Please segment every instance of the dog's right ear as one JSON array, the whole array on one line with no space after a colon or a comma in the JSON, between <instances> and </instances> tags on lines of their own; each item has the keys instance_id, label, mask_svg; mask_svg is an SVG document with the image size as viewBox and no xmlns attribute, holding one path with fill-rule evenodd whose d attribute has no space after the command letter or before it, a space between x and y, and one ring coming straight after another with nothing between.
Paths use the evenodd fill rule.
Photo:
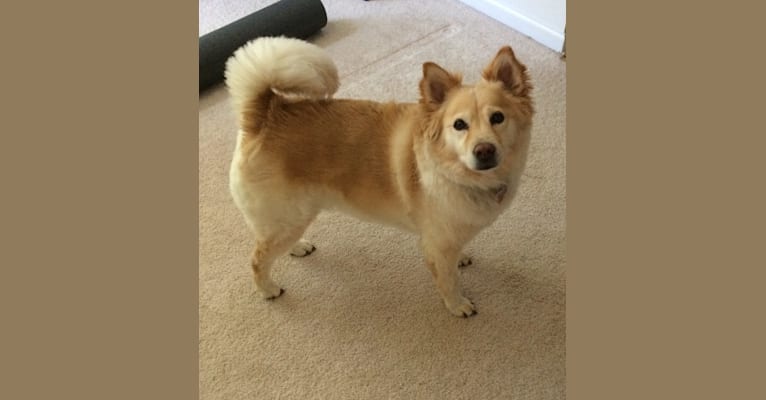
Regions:
<instances>
[{"instance_id":1,"label":"dog's right ear","mask_svg":"<svg viewBox=\"0 0 766 400\"><path fill-rule=\"evenodd\" d=\"M433 109L437 108L446 98L448 92L453 88L461 85L462 79L460 75L451 74L433 62L427 62L423 64L423 77L420 83L421 102Z\"/></svg>"},{"instance_id":2,"label":"dog's right ear","mask_svg":"<svg viewBox=\"0 0 766 400\"><path fill-rule=\"evenodd\" d=\"M489 81L498 81L502 83L506 90L519 97L528 97L531 87L526 66L517 60L513 51L510 46L505 46L499 50L492 62L484 69L482 74L483 78Z\"/></svg>"}]
</instances>

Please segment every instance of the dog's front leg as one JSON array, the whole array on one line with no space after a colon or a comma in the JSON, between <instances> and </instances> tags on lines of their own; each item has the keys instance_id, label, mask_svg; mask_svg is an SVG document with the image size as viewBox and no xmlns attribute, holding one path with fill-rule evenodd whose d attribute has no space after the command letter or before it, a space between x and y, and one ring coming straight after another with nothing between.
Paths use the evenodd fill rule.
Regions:
<instances>
[{"instance_id":1,"label":"dog's front leg","mask_svg":"<svg viewBox=\"0 0 766 400\"><path fill-rule=\"evenodd\" d=\"M448 244L435 242L426 238L422 239L422 246L425 254L426 264L433 276L438 290L448 310L453 314L460 317L467 317L476 314L475 307L471 301L463 296L459 282L459 273L458 266L461 255L461 251L460 247Z\"/></svg>"}]
</instances>

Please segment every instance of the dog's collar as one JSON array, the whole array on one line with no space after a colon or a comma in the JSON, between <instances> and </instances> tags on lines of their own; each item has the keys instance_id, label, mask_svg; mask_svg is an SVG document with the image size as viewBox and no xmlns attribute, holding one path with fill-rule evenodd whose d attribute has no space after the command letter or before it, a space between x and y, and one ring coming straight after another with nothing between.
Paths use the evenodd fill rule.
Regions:
<instances>
[{"instance_id":1,"label":"dog's collar","mask_svg":"<svg viewBox=\"0 0 766 400\"><path fill-rule=\"evenodd\" d=\"M502 202L506 194L508 189L508 185L506 184L502 184L498 186L493 188L488 189L498 203Z\"/></svg>"}]
</instances>

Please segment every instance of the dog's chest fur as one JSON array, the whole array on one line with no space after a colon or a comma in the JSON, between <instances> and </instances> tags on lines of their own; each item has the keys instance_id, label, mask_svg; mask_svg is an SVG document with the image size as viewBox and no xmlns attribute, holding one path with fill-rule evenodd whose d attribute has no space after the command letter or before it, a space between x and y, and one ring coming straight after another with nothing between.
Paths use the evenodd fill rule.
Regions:
<instances>
[{"instance_id":1,"label":"dog's chest fur","mask_svg":"<svg viewBox=\"0 0 766 400\"><path fill-rule=\"evenodd\" d=\"M421 181L424 191L424 196L422 208L426 216L427 224L449 224L454 229L479 230L489 225L508 207L515 191L515 182L507 185L502 196L498 196L497 188L486 189L474 188L458 185L437 173L437 172L422 172Z\"/></svg>"}]
</instances>

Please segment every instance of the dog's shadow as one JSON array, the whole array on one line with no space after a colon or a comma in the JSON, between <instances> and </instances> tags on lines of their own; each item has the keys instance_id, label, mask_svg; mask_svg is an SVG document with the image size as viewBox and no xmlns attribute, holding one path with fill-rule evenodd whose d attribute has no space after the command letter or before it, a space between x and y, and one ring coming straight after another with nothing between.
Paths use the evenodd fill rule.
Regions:
<instances>
[{"instance_id":1,"label":"dog's shadow","mask_svg":"<svg viewBox=\"0 0 766 400\"><path fill-rule=\"evenodd\" d=\"M394 270L377 255L368 255L363 251L356 253L357 265L332 265L332 259L349 256L319 249L315 254L291 267L301 269L300 273L310 275L309 281L316 283L299 287L300 293L289 291L272 305L281 312L290 313L306 306L337 312L297 313L289 319L296 324L306 324L335 338L330 343L365 343L371 352L382 351L398 354L403 363L414 363L447 357L458 360L486 350L486 346L500 346L513 352L525 353L539 345L557 348L554 353L563 355L565 324L565 295L563 290L544 280L536 279L522 266L498 266L482 265L486 258L474 256L474 264L461 269L461 279L465 295L477 304L478 314L469 318L455 317L445 308L428 271L422 262L412 263L411 268ZM331 315L330 318L315 319L314 315ZM452 354L448 357L443 354L448 348ZM374 342L385 347L375 347Z\"/></svg>"}]
</instances>

